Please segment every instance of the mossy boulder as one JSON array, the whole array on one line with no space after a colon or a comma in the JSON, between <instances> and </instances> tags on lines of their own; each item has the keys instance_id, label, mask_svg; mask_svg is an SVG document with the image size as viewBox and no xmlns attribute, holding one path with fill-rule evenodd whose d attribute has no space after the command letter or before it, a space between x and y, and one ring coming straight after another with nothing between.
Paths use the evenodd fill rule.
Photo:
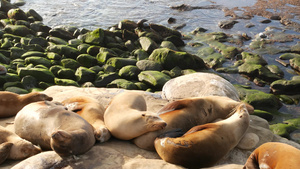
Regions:
<instances>
[{"instance_id":1,"label":"mossy boulder","mask_svg":"<svg viewBox=\"0 0 300 169\"><path fill-rule=\"evenodd\" d=\"M119 74L113 73L109 73L107 74L103 74L99 75L95 81L94 82L95 87L105 87L110 83L115 80L121 78L117 75Z\"/></svg>"},{"instance_id":2,"label":"mossy boulder","mask_svg":"<svg viewBox=\"0 0 300 169\"><path fill-rule=\"evenodd\" d=\"M8 10L7 14L8 18L18 20L27 20L28 18L26 14L22 9L18 8L15 8L12 4L12 9ZM6 2L2 2L0 3L4 3Z\"/></svg>"},{"instance_id":3,"label":"mossy boulder","mask_svg":"<svg viewBox=\"0 0 300 169\"><path fill-rule=\"evenodd\" d=\"M63 67L68 68L75 70L79 67L80 67L80 65L76 60L67 58L68 59L62 59L61 62Z\"/></svg>"},{"instance_id":4,"label":"mossy boulder","mask_svg":"<svg viewBox=\"0 0 300 169\"><path fill-rule=\"evenodd\" d=\"M259 55L246 52L242 52L241 55L242 55L242 59L245 63L254 64L263 65L267 65L267 62Z\"/></svg>"},{"instance_id":5,"label":"mossy boulder","mask_svg":"<svg viewBox=\"0 0 300 169\"><path fill-rule=\"evenodd\" d=\"M19 94L27 94L30 92L25 89L17 87L9 87L4 90L7 91Z\"/></svg>"},{"instance_id":6,"label":"mossy boulder","mask_svg":"<svg viewBox=\"0 0 300 169\"><path fill-rule=\"evenodd\" d=\"M18 47L11 47L10 50L10 59L13 59L11 60L19 58L25 53L26 53L26 50L23 49Z\"/></svg>"},{"instance_id":7,"label":"mossy boulder","mask_svg":"<svg viewBox=\"0 0 300 169\"><path fill-rule=\"evenodd\" d=\"M136 79L136 80L138 79L138 75L140 72L140 71L137 66L129 65L127 66L125 66L120 69L118 75L119 73L119 76L125 79L131 80Z\"/></svg>"},{"instance_id":8,"label":"mossy boulder","mask_svg":"<svg viewBox=\"0 0 300 169\"><path fill-rule=\"evenodd\" d=\"M32 56L31 57L27 57L25 60L25 64L29 65L27 64L39 65L43 65L48 68L50 68L52 64L50 60L47 59L42 57Z\"/></svg>"},{"instance_id":9,"label":"mossy boulder","mask_svg":"<svg viewBox=\"0 0 300 169\"><path fill-rule=\"evenodd\" d=\"M34 77L39 81L47 82L49 83L53 83L54 81L54 76L52 72L47 69L39 68L19 68L18 71L18 75L22 78L27 75L30 75Z\"/></svg>"},{"instance_id":10,"label":"mossy boulder","mask_svg":"<svg viewBox=\"0 0 300 169\"><path fill-rule=\"evenodd\" d=\"M270 125L270 129L273 133L286 138L290 138L289 136L291 132L296 131L294 130L299 129L295 126L290 124L280 123L276 123L278 124L274 124Z\"/></svg>"},{"instance_id":11,"label":"mossy boulder","mask_svg":"<svg viewBox=\"0 0 300 169\"><path fill-rule=\"evenodd\" d=\"M34 51L29 51L27 52L22 55L21 54L21 59L25 59L25 58L34 56L41 57L45 57L45 53L44 52Z\"/></svg>"},{"instance_id":12,"label":"mossy boulder","mask_svg":"<svg viewBox=\"0 0 300 169\"><path fill-rule=\"evenodd\" d=\"M141 49L138 49L134 51L133 54L138 61L147 59L148 57L149 59L149 55L145 50Z\"/></svg>"},{"instance_id":13,"label":"mossy boulder","mask_svg":"<svg viewBox=\"0 0 300 169\"><path fill-rule=\"evenodd\" d=\"M91 70L87 69L89 68L82 67L80 67L76 70L75 75L77 79L77 82L80 84L82 84L86 82L93 82L95 80L96 74L96 73Z\"/></svg>"},{"instance_id":14,"label":"mossy boulder","mask_svg":"<svg viewBox=\"0 0 300 169\"><path fill-rule=\"evenodd\" d=\"M239 52L239 51L236 47L230 46L226 48L221 51L221 53L225 58L229 59L233 59Z\"/></svg>"},{"instance_id":15,"label":"mossy boulder","mask_svg":"<svg viewBox=\"0 0 300 169\"><path fill-rule=\"evenodd\" d=\"M48 41L53 43L57 45L68 45L68 42L60 38L56 37L47 37L47 39Z\"/></svg>"},{"instance_id":16,"label":"mossy boulder","mask_svg":"<svg viewBox=\"0 0 300 169\"><path fill-rule=\"evenodd\" d=\"M45 38L41 37L33 37L35 38L30 39L28 43L29 44L37 44L43 47L47 47L49 43L48 42Z\"/></svg>"},{"instance_id":17,"label":"mossy boulder","mask_svg":"<svg viewBox=\"0 0 300 169\"><path fill-rule=\"evenodd\" d=\"M113 81L106 86L109 88L121 88L129 90L136 90L138 89L136 85L132 82L124 79L117 79Z\"/></svg>"},{"instance_id":18,"label":"mossy boulder","mask_svg":"<svg viewBox=\"0 0 300 169\"><path fill-rule=\"evenodd\" d=\"M81 54L78 49L75 48L70 46L64 45L50 45L52 46L48 46L47 49L48 52L53 52L65 57L74 59L78 58L76 57Z\"/></svg>"},{"instance_id":19,"label":"mossy boulder","mask_svg":"<svg viewBox=\"0 0 300 169\"><path fill-rule=\"evenodd\" d=\"M213 48L209 47L202 47L204 48L200 48L197 53L197 55L201 57L205 57L214 53L215 53L215 50Z\"/></svg>"},{"instance_id":20,"label":"mossy boulder","mask_svg":"<svg viewBox=\"0 0 300 169\"><path fill-rule=\"evenodd\" d=\"M91 67L97 65L98 63L97 59L95 57L88 54L82 54L78 56L76 60L77 60L78 63L82 66L87 67Z\"/></svg>"},{"instance_id":21,"label":"mossy boulder","mask_svg":"<svg viewBox=\"0 0 300 169\"><path fill-rule=\"evenodd\" d=\"M85 43L93 45L99 45L99 46L103 45L104 35L105 37L104 31L100 28L96 29L94 31L88 32L87 33L82 35L79 39L80 39Z\"/></svg>"},{"instance_id":22,"label":"mossy boulder","mask_svg":"<svg viewBox=\"0 0 300 169\"><path fill-rule=\"evenodd\" d=\"M154 87L156 89L161 90L164 84L172 78L162 72L156 71L142 71L138 76L139 81L143 82L144 83Z\"/></svg>"},{"instance_id":23,"label":"mossy boulder","mask_svg":"<svg viewBox=\"0 0 300 169\"><path fill-rule=\"evenodd\" d=\"M210 55L206 57L201 58L203 59L203 60L209 68L217 69L216 68L222 67L222 64L227 61L226 60L220 53L215 53Z\"/></svg>"},{"instance_id":24,"label":"mossy boulder","mask_svg":"<svg viewBox=\"0 0 300 169\"><path fill-rule=\"evenodd\" d=\"M283 60L288 60L298 57L300 58L300 54L292 53L286 53L279 56L279 58Z\"/></svg>"},{"instance_id":25,"label":"mossy boulder","mask_svg":"<svg viewBox=\"0 0 300 169\"><path fill-rule=\"evenodd\" d=\"M161 48L153 51L149 57L149 60L151 60L161 64L165 70L170 70L177 66L181 68L182 69L188 69L186 68L195 69L206 69L206 67L204 61L200 58L194 55L190 54L186 52L179 52L171 50L167 48Z\"/></svg>"},{"instance_id":26,"label":"mossy boulder","mask_svg":"<svg viewBox=\"0 0 300 169\"><path fill-rule=\"evenodd\" d=\"M267 65L265 66L269 71L270 69L270 72L275 74L282 78L284 77L284 72L276 65Z\"/></svg>"},{"instance_id":27,"label":"mossy boulder","mask_svg":"<svg viewBox=\"0 0 300 169\"><path fill-rule=\"evenodd\" d=\"M298 71L300 71L300 57L296 57L294 58L289 60L290 64L290 66L294 69Z\"/></svg>"},{"instance_id":28,"label":"mossy boulder","mask_svg":"<svg viewBox=\"0 0 300 169\"><path fill-rule=\"evenodd\" d=\"M125 58L113 57L114 58L110 58L107 62L107 64L112 66L116 68L116 69L120 69L125 66L130 65L136 65L136 62L138 62L134 59Z\"/></svg>"},{"instance_id":29,"label":"mossy boulder","mask_svg":"<svg viewBox=\"0 0 300 169\"><path fill-rule=\"evenodd\" d=\"M175 51L178 51L178 49L172 42L168 41L162 41L160 45L161 48L168 48Z\"/></svg>"},{"instance_id":30,"label":"mossy boulder","mask_svg":"<svg viewBox=\"0 0 300 169\"><path fill-rule=\"evenodd\" d=\"M21 82L17 81L13 82L7 82L3 85L3 89L5 89L9 87L13 87L24 88L23 84Z\"/></svg>"},{"instance_id":31,"label":"mossy boulder","mask_svg":"<svg viewBox=\"0 0 300 169\"><path fill-rule=\"evenodd\" d=\"M57 72L65 67L58 65L54 65L49 68L49 70L56 76L57 76Z\"/></svg>"},{"instance_id":32,"label":"mossy boulder","mask_svg":"<svg viewBox=\"0 0 300 169\"><path fill-rule=\"evenodd\" d=\"M149 53L153 53L151 52L159 47L156 42L147 37L140 37L139 40L139 42L143 50L144 50L148 53L151 54Z\"/></svg>"},{"instance_id":33,"label":"mossy boulder","mask_svg":"<svg viewBox=\"0 0 300 169\"><path fill-rule=\"evenodd\" d=\"M114 53L109 51L102 51L104 52L99 52L97 56L96 57L99 63L104 64L111 58L115 57L119 57Z\"/></svg>"},{"instance_id":34,"label":"mossy boulder","mask_svg":"<svg viewBox=\"0 0 300 169\"><path fill-rule=\"evenodd\" d=\"M268 69L266 67L259 64L256 64L248 63L247 62L238 67L238 72L241 74L243 74L251 78L255 78L255 77L259 78L268 82L273 82L273 81L281 79L282 78L278 75L273 73Z\"/></svg>"},{"instance_id":35,"label":"mossy boulder","mask_svg":"<svg viewBox=\"0 0 300 169\"><path fill-rule=\"evenodd\" d=\"M0 75L0 86L3 86L4 83L9 82L19 81L21 80L20 77L16 74L11 73L7 73L4 75Z\"/></svg>"},{"instance_id":36,"label":"mossy boulder","mask_svg":"<svg viewBox=\"0 0 300 169\"><path fill-rule=\"evenodd\" d=\"M280 94L295 95L300 94L300 79L294 80L285 80L281 79L281 80L274 81L270 86L271 89L274 94Z\"/></svg>"},{"instance_id":37,"label":"mossy boulder","mask_svg":"<svg viewBox=\"0 0 300 169\"><path fill-rule=\"evenodd\" d=\"M69 79L63 79L55 78L54 80L56 85L67 86L74 86L79 87L79 85L76 81Z\"/></svg>"},{"instance_id":38,"label":"mossy boulder","mask_svg":"<svg viewBox=\"0 0 300 169\"><path fill-rule=\"evenodd\" d=\"M163 69L161 65L161 64L158 63L154 61L150 60L141 60L137 62L136 65L139 69L143 71L147 70L151 70L160 71Z\"/></svg>"},{"instance_id":39,"label":"mossy boulder","mask_svg":"<svg viewBox=\"0 0 300 169\"><path fill-rule=\"evenodd\" d=\"M134 84L136 85L138 90L142 90L145 91L149 88L145 83L139 82L135 82Z\"/></svg>"},{"instance_id":40,"label":"mossy boulder","mask_svg":"<svg viewBox=\"0 0 300 169\"><path fill-rule=\"evenodd\" d=\"M57 71L57 77L60 78L65 79L69 79L76 80L75 71L73 69L67 68L63 68Z\"/></svg>"},{"instance_id":41,"label":"mossy boulder","mask_svg":"<svg viewBox=\"0 0 300 169\"><path fill-rule=\"evenodd\" d=\"M10 62L10 59L1 53L0 54L0 63L7 64L11 63Z\"/></svg>"},{"instance_id":42,"label":"mossy boulder","mask_svg":"<svg viewBox=\"0 0 300 169\"><path fill-rule=\"evenodd\" d=\"M34 77L30 75L26 75L28 76L24 76L21 80L22 86L23 84L24 89L29 90L29 89L38 87L38 80Z\"/></svg>"},{"instance_id":43,"label":"mossy boulder","mask_svg":"<svg viewBox=\"0 0 300 169\"><path fill-rule=\"evenodd\" d=\"M268 121L269 121L273 120L273 116L274 117L272 113L262 110L255 109L254 112L254 114L252 114L260 117Z\"/></svg>"},{"instance_id":44,"label":"mossy boulder","mask_svg":"<svg viewBox=\"0 0 300 169\"><path fill-rule=\"evenodd\" d=\"M23 25L6 25L4 29L6 33L12 34L15 35L24 37L25 36L31 34L31 30L25 26Z\"/></svg>"},{"instance_id":45,"label":"mossy boulder","mask_svg":"<svg viewBox=\"0 0 300 169\"><path fill-rule=\"evenodd\" d=\"M58 54L53 52L48 52L47 51L46 56L49 60L61 60L62 59L61 55Z\"/></svg>"}]
</instances>

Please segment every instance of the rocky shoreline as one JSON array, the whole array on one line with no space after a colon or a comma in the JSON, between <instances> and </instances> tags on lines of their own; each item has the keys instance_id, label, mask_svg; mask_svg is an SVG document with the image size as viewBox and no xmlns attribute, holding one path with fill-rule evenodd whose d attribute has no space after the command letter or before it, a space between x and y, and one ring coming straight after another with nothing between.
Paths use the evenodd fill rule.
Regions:
<instances>
[{"instance_id":1,"label":"rocky shoreline","mask_svg":"<svg viewBox=\"0 0 300 169\"><path fill-rule=\"evenodd\" d=\"M197 72L209 72L221 75L226 78L226 74L234 74L248 78L249 82L234 85L239 94L239 99L252 105L255 109L255 115L264 118L271 124L270 128L274 133L300 143L299 131L300 123L299 105L300 93L300 43L283 45L277 43L290 42L300 39L300 34L290 34L272 27L267 27L266 31L252 39L248 49L241 47L245 42L249 42L250 38L247 34L235 35L230 35L223 32L207 32L202 28L198 28L189 35L185 35L176 30L142 20L138 22L124 20L106 30L99 28L94 30L80 29L75 27L63 26L52 28L42 23L43 18L33 9L25 12L7 1L1 0L0 17L1 26L0 35L1 39L0 54L0 90L24 94L34 91L42 91L54 85L71 86L86 88L94 87L101 88L120 88L128 90L141 90L149 92L160 92L166 82L179 76ZM281 67L270 63L261 55L265 53L278 56L277 61L289 68L290 72L282 71ZM279 110L285 105L295 105L295 115L287 114ZM258 90L263 87L270 87L271 93ZM248 84L253 83L258 87L254 89ZM189 52L189 48L199 51L195 53ZM285 77L292 77L290 80Z\"/></svg>"}]
</instances>

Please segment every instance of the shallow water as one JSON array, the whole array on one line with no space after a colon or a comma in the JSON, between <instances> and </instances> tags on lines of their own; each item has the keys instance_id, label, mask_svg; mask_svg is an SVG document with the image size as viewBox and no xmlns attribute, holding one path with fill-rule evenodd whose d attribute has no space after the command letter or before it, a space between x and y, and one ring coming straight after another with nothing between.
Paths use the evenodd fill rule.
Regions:
<instances>
[{"instance_id":1,"label":"shallow water","mask_svg":"<svg viewBox=\"0 0 300 169\"><path fill-rule=\"evenodd\" d=\"M260 21L268 18L262 17L270 14L281 14L285 17L295 22L300 23L300 0L287 0L283 2L280 0L268 0L270 1L257 0L183 0L164 1L160 0L141 0L137 1L133 0L58 0L47 1L43 0L25 0L26 4L20 8L26 11L30 9L36 10L44 19L44 24L53 27L59 25L69 25L92 30L100 27L106 29L124 19L136 21L146 19L150 22L164 25L171 28L183 24L187 24L180 31L187 34L198 27L202 27L208 29L208 31L222 31L226 33L235 34L244 32L253 38L257 34L264 31L267 26L274 26L280 28L285 28L279 21L273 20L268 24L262 24ZM224 9L232 9L236 7L235 13L241 17L246 12L251 12L256 15L249 19L237 19L238 23L231 29L220 29L217 22L231 19L231 17L224 15ZM171 9L170 6L177 6L182 4L186 4L192 6L200 6L219 5L221 8L211 9L196 9L188 11L182 11ZM264 55L263 57L267 60L269 64L274 64L279 66L285 73L285 78L288 79L294 75L286 72L294 72L290 68L286 68L273 60L280 55L278 55ZM250 82L246 79L236 74L223 74L233 83L245 84ZM300 116L299 104L292 106L285 106L282 111L296 116ZM268 87L258 87L251 83L252 88L266 92L270 91ZM170 24L166 21L171 17L176 18L176 23ZM249 23L256 25L251 28L244 28ZM293 42L289 42L289 45L294 44L299 40L295 39ZM289 33L300 34L290 30L285 31ZM247 48L248 42L243 47ZM190 52L196 52L191 50Z\"/></svg>"}]
</instances>

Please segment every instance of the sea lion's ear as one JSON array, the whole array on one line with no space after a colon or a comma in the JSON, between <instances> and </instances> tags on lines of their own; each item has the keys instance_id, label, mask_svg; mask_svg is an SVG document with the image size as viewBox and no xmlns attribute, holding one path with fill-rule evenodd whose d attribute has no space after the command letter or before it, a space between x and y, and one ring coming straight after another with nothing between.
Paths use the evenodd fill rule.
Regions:
<instances>
[{"instance_id":1,"label":"sea lion's ear","mask_svg":"<svg viewBox=\"0 0 300 169\"><path fill-rule=\"evenodd\" d=\"M62 130L58 130L60 131L53 132L51 136L53 140L61 142L62 141L67 140L65 139L70 139L71 137L72 136L68 133Z\"/></svg>"}]
</instances>

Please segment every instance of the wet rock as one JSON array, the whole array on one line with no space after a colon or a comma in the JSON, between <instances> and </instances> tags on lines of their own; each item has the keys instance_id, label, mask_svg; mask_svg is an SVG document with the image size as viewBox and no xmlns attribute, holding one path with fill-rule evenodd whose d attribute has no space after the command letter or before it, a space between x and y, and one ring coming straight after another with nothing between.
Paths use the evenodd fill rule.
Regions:
<instances>
[{"instance_id":1,"label":"wet rock","mask_svg":"<svg viewBox=\"0 0 300 169\"><path fill-rule=\"evenodd\" d=\"M143 50L144 50L148 53L153 53L151 52L159 47L154 41L147 37L140 37L139 40L139 42Z\"/></svg>"},{"instance_id":2,"label":"wet rock","mask_svg":"<svg viewBox=\"0 0 300 169\"><path fill-rule=\"evenodd\" d=\"M50 60L47 59L42 57L32 56L31 57L27 57L25 60L25 64L29 65L27 64L39 65L43 65L47 67L48 68L50 68L52 64L51 64Z\"/></svg>"},{"instance_id":3,"label":"wet rock","mask_svg":"<svg viewBox=\"0 0 300 169\"><path fill-rule=\"evenodd\" d=\"M237 22L238 24L238 21L232 20L229 20L225 21L220 21L218 24L219 27L223 29L231 29Z\"/></svg>"},{"instance_id":4,"label":"wet rock","mask_svg":"<svg viewBox=\"0 0 300 169\"><path fill-rule=\"evenodd\" d=\"M281 20L281 16L277 15L273 15L269 18L272 20Z\"/></svg>"},{"instance_id":5,"label":"wet rock","mask_svg":"<svg viewBox=\"0 0 300 169\"><path fill-rule=\"evenodd\" d=\"M124 58L114 57L112 58L110 58L107 62L107 64L112 66L116 68L116 69L120 69L125 66L130 65L136 65L136 63L137 61L133 59Z\"/></svg>"},{"instance_id":6,"label":"wet rock","mask_svg":"<svg viewBox=\"0 0 300 169\"><path fill-rule=\"evenodd\" d=\"M109 88L121 88L129 90L136 90L138 89L136 85L132 82L124 79L117 79L113 81L106 86Z\"/></svg>"},{"instance_id":7,"label":"wet rock","mask_svg":"<svg viewBox=\"0 0 300 169\"><path fill-rule=\"evenodd\" d=\"M52 46L48 46L47 49L48 52L53 52L58 54L62 56L64 56L68 58L74 59L78 58L76 57L81 54L78 49L65 45L54 45Z\"/></svg>"},{"instance_id":8,"label":"wet rock","mask_svg":"<svg viewBox=\"0 0 300 169\"><path fill-rule=\"evenodd\" d=\"M10 57L9 57L11 60L19 58L27 51L23 49L18 47L11 47L10 50Z\"/></svg>"},{"instance_id":9,"label":"wet rock","mask_svg":"<svg viewBox=\"0 0 300 169\"><path fill-rule=\"evenodd\" d=\"M207 31L207 29L200 27L199 27L192 31L192 35L193 33L194 35L198 33L203 33Z\"/></svg>"},{"instance_id":10,"label":"wet rock","mask_svg":"<svg viewBox=\"0 0 300 169\"><path fill-rule=\"evenodd\" d=\"M27 20L28 18L24 11L19 8L13 8L15 9L10 9L7 13L8 18L12 19L21 20Z\"/></svg>"},{"instance_id":11,"label":"wet rock","mask_svg":"<svg viewBox=\"0 0 300 169\"><path fill-rule=\"evenodd\" d=\"M156 89L161 90L164 84L171 79L168 75L165 74L158 71L142 71L138 76L139 81L143 82L144 83L154 87Z\"/></svg>"},{"instance_id":12,"label":"wet rock","mask_svg":"<svg viewBox=\"0 0 300 169\"><path fill-rule=\"evenodd\" d=\"M125 66L120 69L118 75L119 73L119 76L125 79L129 80L133 80L133 79L137 80L138 79L138 75L140 72L140 71L137 66L129 65L127 66Z\"/></svg>"},{"instance_id":13,"label":"wet rock","mask_svg":"<svg viewBox=\"0 0 300 169\"><path fill-rule=\"evenodd\" d=\"M296 130L298 128L293 125L282 123L276 123L278 124L274 124L270 125L270 129L273 133L286 138L289 138L290 133Z\"/></svg>"},{"instance_id":14,"label":"wet rock","mask_svg":"<svg viewBox=\"0 0 300 169\"><path fill-rule=\"evenodd\" d=\"M100 51L100 47L98 46L97 46L91 45L93 46L89 46L86 51L87 53L88 54L92 56L96 56L99 52Z\"/></svg>"},{"instance_id":15,"label":"wet rock","mask_svg":"<svg viewBox=\"0 0 300 169\"><path fill-rule=\"evenodd\" d=\"M167 48L161 48L153 51L149 57L149 60L151 60L161 64L162 65L164 69L169 70L173 69L176 65L177 66L182 69L188 69L186 68L195 69L206 69L206 67L204 61L200 58L194 55L190 54L186 52L178 52L171 50Z\"/></svg>"},{"instance_id":16,"label":"wet rock","mask_svg":"<svg viewBox=\"0 0 300 169\"><path fill-rule=\"evenodd\" d=\"M265 66L269 71L270 69L270 72L277 75L282 78L284 77L284 72L276 65L267 65Z\"/></svg>"},{"instance_id":17,"label":"wet rock","mask_svg":"<svg viewBox=\"0 0 300 169\"><path fill-rule=\"evenodd\" d=\"M62 66L66 68L69 68L75 70L79 67L80 67L80 65L77 61L73 59L67 59L69 58L65 59L62 59L61 62Z\"/></svg>"},{"instance_id":18,"label":"wet rock","mask_svg":"<svg viewBox=\"0 0 300 169\"><path fill-rule=\"evenodd\" d=\"M56 85L65 86L74 86L79 87L79 84L73 80L69 79L63 79L55 78L54 80Z\"/></svg>"},{"instance_id":19,"label":"wet rock","mask_svg":"<svg viewBox=\"0 0 300 169\"><path fill-rule=\"evenodd\" d=\"M103 74L97 77L97 78L94 83L95 87L106 87L107 85L108 84L112 82L112 81L121 78L115 73L110 73L108 74Z\"/></svg>"},{"instance_id":20,"label":"wet rock","mask_svg":"<svg viewBox=\"0 0 300 169\"><path fill-rule=\"evenodd\" d=\"M298 57L300 58L300 54L292 53L286 53L279 56L279 58L283 60L288 60Z\"/></svg>"},{"instance_id":21,"label":"wet rock","mask_svg":"<svg viewBox=\"0 0 300 169\"><path fill-rule=\"evenodd\" d=\"M137 60L138 61L146 59L150 56L149 55L145 50L141 49L138 49L134 51L133 54Z\"/></svg>"},{"instance_id":22,"label":"wet rock","mask_svg":"<svg viewBox=\"0 0 300 169\"><path fill-rule=\"evenodd\" d=\"M26 76L24 76L21 81L22 85L23 85L24 89L29 90L29 89L38 87L38 82L36 78L32 76L28 75Z\"/></svg>"},{"instance_id":23,"label":"wet rock","mask_svg":"<svg viewBox=\"0 0 300 169\"><path fill-rule=\"evenodd\" d=\"M47 82L49 83L53 83L54 81L54 76L51 71L47 70L48 69L36 68L19 68L18 71L18 76L22 78L27 75L30 75L34 77L39 81Z\"/></svg>"},{"instance_id":24,"label":"wet rock","mask_svg":"<svg viewBox=\"0 0 300 169\"><path fill-rule=\"evenodd\" d=\"M75 75L77 79L77 82L80 84L82 84L86 82L91 82L95 80L96 74L96 73L91 70L87 69L89 68L82 67L80 67L76 70Z\"/></svg>"},{"instance_id":25,"label":"wet rock","mask_svg":"<svg viewBox=\"0 0 300 169\"><path fill-rule=\"evenodd\" d=\"M78 38L80 39L85 43L91 44L92 45L99 45L99 46L103 45L104 37L104 31L100 28L99 28L95 30L79 36Z\"/></svg>"},{"instance_id":26,"label":"wet rock","mask_svg":"<svg viewBox=\"0 0 300 169\"><path fill-rule=\"evenodd\" d=\"M228 59L232 59L235 58L235 57L239 52L237 48L232 46L228 47L222 50L221 52L224 57Z\"/></svg>"},{"instance_id":27,"label":"wet rock","mask_svg":"<svg viewBox=\"0 0 300 169\"><path fill-rule=\"evenodd\" d=\"M84 43L79 45L78 44L77 48L80 52L81 53L85 54L86 52L87 54L87 49L91 46L89 45Z\"/></svg>"},{"instance_id":28,"label":"wet rock","mask_svg":"<svg viewBox=\"0 0 300 169\"><path fill-rule=\"evenodd\" d=\"M49 36L45 39L47 39L47 41L52 42L57 45L68 45L68 42L60 38L56 37Z\"/></svg>"},{"instance_id":29,"label":"wet rock","mask_svg":"<svg viewBox=\"0 0 300 169\"><path fill-rule=\"evenodd\" d=\"M19 94L27 94L30 92L26 90L18 87L9 87L4 90L7 91Z\"/></svg>"},{"instance_id":30,"label":"wet rock","mask_svg":"<svg viewBox=\"0 0 300 169\"><path fill-rule=\"evenodd\" d=\"M33 32L30 29L23 25L6 25L4 29L5 32L8 33L19 36L25 36L30 34Z\"/></svg>"},{"instance_id":31,"label":"wet rock","mask_svg":"<svg viewBox=\"0 0 300 169\"><path fill-rule=\"evenodd\" d=\"M174 35L178 37L182 37L181 33L179 31L175 30L173 30L162 25L155 24L151 23L150 26L151 28L161 36L164 38Z\"/></svg>"},{"instance_id":32,"label":"wet rock","mask_svg":"<svg viewBox=\"0 0 300 169\"><path fill-rule=\"evenodd\" d=\"M178 51L177 47L171 42L169 41L163 41L160 46L162 48L168 48L173 50Z\"/></svg>"},{"instance_id":33,"label":"wet rock","mask_svg":"<svg viewBox=\"0 0 300 169\"><path fill-rule=\"evenodd\" d=\"M105 64L109 59L114 57L118 57L118 55L114 52L110 50L104 50L104 49L100 51L96 57L98 61L99 62L103 64Z\"/></svg>"},{"instance_id":34,"label":"wet rock","mask_svg":"<svg viewBox=\"0 0 300 169\"><path fill-rule=\"evenodd\" d=\"M264 119L268 121L274 120L273 119L274 117L272 113L262 110L260 110L256 109L255 111L254 109L254 114L252 115L255 115Z\"/></svg>"},{"instance_id":35,"label":"wet rock","mask_svg":"<svg viewBox=\"0 0 300 169\"><path fill-rule=\"evenodd\" d=\"M212 73L204 73L196 72L198 73L187 74L189 75L180 76L169 81L163 86L162 93L162 97L168 100L172 100L193 97L209 96L213 95L220 96L225 96L231 98L235 100L239 100L239 96L237 91L235 87L229 82L220 76L217 75Z\"/></svg>"},{"instance_id":36,"label":"wet rock","mask_svg":"<svg viewBox=\"0 0 300 169\"><path fill-rule=\"evenodd\" d=\"M124 30L124 29L127 30L134 32L134 29L137 28L137 23L133 22L135 21L126 20L127 19L120 21L118 25L118 28Z\"/></svg>"},{"instance_id":37,"label":"wet rock","mask_svg":"<svg viewBox=\"0 0 300 169\"><path fill-rule=\"evenodd\" d=\"M75 71L73 69L67 68L63 68L59 69L56 73L57 77L60 78L65 79L69 79L76 80Z\"/></svg>"},{"instance_id":38,"label":"wet rock","mask_svg":"<svg viewBox=\"0 0 300 169\"><path fill-rule=\"evenodd\" d=\"M247 24L246 23L245 27L248 28L254 27L255 25L251 23Z\"/></svg>"},{"instance_id":39,"label":"wet rock","mask_svg":"<svg viewBox=\"0 0 300 169\"><path fill-rule=\"evenodd\" d=\"M164 39L165 41L169 41L173 43L176 47L181 47L185 45L184 41L181 39L181 37L174 35L170 36L169 36Z\"/></svg>"},{"instance_id":40,"label":"wet rock","mask_svg":"<svg viewBox=\"0 0 300 169\"><path fill-rule=\"evenodd\" d=\"M20 77L16 74L11 73L7 73L4 75L0 75L0 86L3 86L4 83L9 82L19 81L21 80Z\"/></svg>"},{"instance_id":41,"label":"wet rock","mask_svg":"<svg viewBox=\"0 0 300 169\"><path fill-rule=\"evenodd\" d=\"M26 12L27 16L32 16L35 20L36 21L42 21L43 19L34 9L30 9Z\"/></svg>"},{"instance_id":42,"label":"wet rock","mask_svg":"<svg viewBox=\"0 0 300 169\"><path fill-rule=\"evenodd\" d=\"M203 61L207 64L205 65L209 65L207 67L215 69L223 66L222 65L225 61L226 63L226 59L219 53L215 53L213 54L212 54L208 56L203 58L202 56Z\"/></svg>"},{"instance_id":43,"label":"wet rock","mask_svg":"<svg viewBox=\"0 0 300 169\"><path fill-rule=\"evenodd\" d=\"M259 55L251 53L245 52L243 52L241 53L243 61L246 63L252 64L267 65L267 62Z\"/></svg>"},{"instance_id":44,"label":"wet rock","mask_svg":"<svg viewBox=\"0 0 300 169\"><path fill-rule=\"evenodd\" d=\"M68 41L68 44L72 47L77 48L81 43L82 45L82 41L78 39L72 39Z\"/></svg>"},{"instance_id":45,"label":"wet rock","mask_svg":"<svg viewBox=\"0 0 300 169\"><path fill-rule=\"evenodd\" d=\"M266 23L271 23L271 21L272 20L267 19L259 21L261 23L268 24Z\"/></svg>"},{"instance_id":46,"label":"wet rock","mask_svg":"<svg viewBox=\"0 0 300 169\"><path fill-rule=\"evenodd\" d=\"M171 17L166 21L170 24L176 23L176 19L172 17Z\"/></svg>"},{"instance_id":47,"label":"wet rock","mask_svg":"<svg viewBox=\"0 0 300 169\"><path fill-rule=\"evenodd\" d=\"M54 65L48 69L56 76L58 76L58 71L64 68L63 66L58 65Z\"/></svg>"},{"instance_id":48,"label":"wet rock","mask_svg":"<svg viewBox=\"0 0 300 169\"><path fill-rule=\"evenodd\" d=\"M291 52L296 53L300 53L300 43L298 42L297 44L291 47Z\"/></svg>"},{"instance_id":49,"label":"wet rock","mask_svg":"<svg viewBox=\"0 0 300 169\"><path fill-rule=\"evenodd\" d=\"M300 88L300 80L285 80L281 79L283 80L278 80L273 82L270 86L271 89L274 94L280 94L295 95L300 94L300 90L296 90Z\"/></svg>"},{"instance_id":50,"label":"wet rock","mask_svg":"<svg viewBox=\"0 0 300 169\"><path fill-rule=\"evenodd\" d=\"M137 62L136 65L139 69L143 71L148 70L162 71L162 67L161 64L158 63L150 60L141 60Z\"/></svg>"},{"instance_id":51,"label":"wet rock","mask_svg":"<svg viewBox=\"0 0 300 169\"><path fill-rule=\"evenodd\" d=\"M47 51L46 56L49 60L61 60L62 59L61 55L58 54L53 52L48 52Z\"/></svg>"},{"instance_id":52,"label":"wet rock","mask_svg":"<svg viewBox=\"0 0 300 169\"><path fill-rule=\"evenodd\" d=\"M5 64L9 64L10 63L10 59L1 53L0 54L0 63Z\"/></svg>"},{"instance_id":53,"label":"wet rock","mask_svg":"<svg viewBox=\"0 0 300 169\"><path fill-rule=\"evenodd\" d=\"M7 38L5 38L0 41L2 41L1 48L2 49L8 49L12 47L13 47L13 42Z\"/></svg>"},{"instance_id":54,"label":"wet rock","mask_svg":"<svg viewBox=\"0 0 300 169\"><path fill-rule=\"evenodd\" d=\"M201 57L205 57L214 53L215 53L215 50L213 48L209 47L204 47L200 49L199 49L197 53L197 55Z\"/></svg>"},{"instance_id":55,"label":"wet rock","mask_svg":"<svg viewBox=\"0 0 300 169\"><path fill-rule=\"evenodd\" d=\"M43 47L47 47L48 46L48 42L45 38L41 37L35 37L31 39L30 40L28 43L29 44L37 44Z\"/></svg>"},{"instance_id":56,"label":"wet rock","mask_svg":"<svg viewBox=\"0 0 300 169\"><path fill-rule=\"evenodd\" d=\"M290 64L290 66L294 69L298 71L300 71L300 57L296 57L294 58L289 60Z\"/></svg>"},{"instance_id":57,"label":"wet rock","mask_svg":"<svg viewBox=\"0 0 300 169\"><path fill-rule=\"evenodd\" d=\"M72 33L65 30L66 29L60 28L54 28L50 30L49 33L51 36L57 37L63 39L67 41L74 38Z\"/></svg>"},{"instance_id":58,"label":"wet rock","mask_svg":"<svg viewBox=\"0 0 300 169\"><path fill-rule=\"evenodd\" d=\"M97 65L97 59L94 57L88 54L82 54L78 56L77 59L76 59L79 64L85 67L91 67Z\"/></svg>"}]
</instances>

